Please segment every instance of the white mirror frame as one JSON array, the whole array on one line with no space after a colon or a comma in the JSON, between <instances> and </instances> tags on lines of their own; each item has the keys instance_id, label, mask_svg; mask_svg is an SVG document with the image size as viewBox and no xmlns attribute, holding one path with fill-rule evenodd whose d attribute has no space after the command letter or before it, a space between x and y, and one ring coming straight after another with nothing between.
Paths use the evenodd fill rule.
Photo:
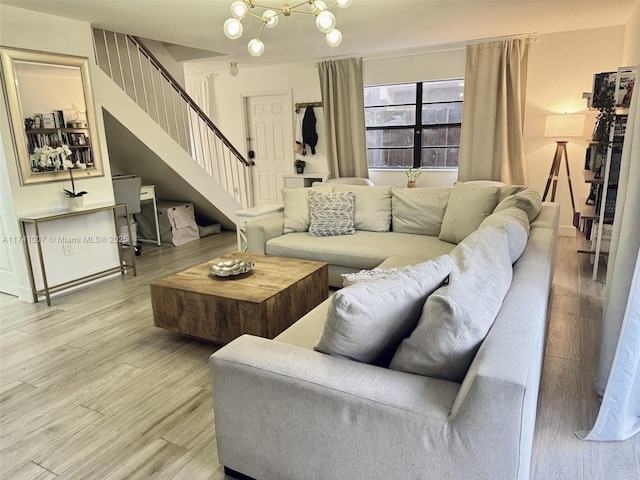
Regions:
<instances>
[{"instance_id":1,"label":"white mirror frame","mask_svg":"<svg viewBox=\"0 0 640 480\"><path fill-rule=\"evenodd\" d=\"M0 47L0 57L2 68L2 74L7 100L19 167L21 185L68 180L70 174L62 168L55 171L36 171L32 166L29 149L29 144L21 100L26 92L20 92L19 80L16 76L14 62L22 62L39 64L45 67L50 66L60 66L77 68L81 78L86 116L86 127L78 128L68 128L65 122L59 129L59 135L68 138L78 139L78 144L69 147L87 150L88 145L89 166L85 172L92 176L103 176L98 137L89 75L88 58L71 56ZM87 134L81 133L74 137L74 130L84 130ZM84 139L89 145L81 143Z\"/></svg>"}]
</instances>

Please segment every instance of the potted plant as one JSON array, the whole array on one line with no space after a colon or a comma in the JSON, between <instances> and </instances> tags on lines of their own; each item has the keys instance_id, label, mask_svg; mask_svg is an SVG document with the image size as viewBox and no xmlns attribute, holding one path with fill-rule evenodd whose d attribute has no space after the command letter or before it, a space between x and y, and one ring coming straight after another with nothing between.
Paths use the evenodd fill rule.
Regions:
<instances>
[{"instance_id":1,"label":"potted plant","mask_svg":"<svg viewBox=\"0 0 640 480\"><path fill-rule=\"evenodd\" d=\"M408 167L406 171L405 172L407 176L407 188L415 188L417 185L416 181L421 174L422 174L422 171L418 168Z\"/></svg>"},{"instance_id":2,"label":"potted plant","mask_svg":"<svg viewBox=\"0 0 640 480\"><path fill-rule=\"evenodd\" d=\"M304 172L304 169L306 165L306 162L300 159L296 159L294 163L294 165L296 169L296 173L301 174L305 173Z\"/></svg>"},{"instance_id":3,"label":"potted plant","mask_svg":"<svg viewBox=\"0 0 640 480\"><path fill-rule=\"evenodd\" d=\"M65 159L63 162L65 168L69 171L70 175L72 190L62 188L68 200L69 205L71 211L76 211L82 208L83 204L84 195L89 193L86 191L82 191L76 192L75 185L72 173L74 169L78 169L85 170L87 165L79 162L75 165L69 160Z\"/></svg>"},{"instance_id":4,"label":"potted plant","mask_svg":"<svg viewBox=\"0 0 640 480\"><path fill-rule=\"evenodd\" d=\"M596 125L592 139L597 143L596 151L601 160L593 163L593 169L596 170L604 163L609 145L610 132L615 122L615 79L604 78L594 95L593 104L600 112L596 118Z\"/></svg>"}]
</instances>

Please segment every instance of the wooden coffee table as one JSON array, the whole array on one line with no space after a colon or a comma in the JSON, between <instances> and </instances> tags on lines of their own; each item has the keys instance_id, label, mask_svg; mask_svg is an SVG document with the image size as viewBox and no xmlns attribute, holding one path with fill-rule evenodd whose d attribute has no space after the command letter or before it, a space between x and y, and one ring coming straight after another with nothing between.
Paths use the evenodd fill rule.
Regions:
<instances>
[{"instance_id":1,"label":"wooden coffee table","mask_svg":"<svg viewBox=\"0 0 640 480\"><path fill-rule=\"evenodd\" d=\"M328 297L328 268L326 263L278 257L235 252L151 283L151 299L155 326L189 336L224 344L243 334L249 334L270 338L276 336ZM245 274L231 277L218 277L209 275L210 265L232 259L250 260L255 263L254 269Z\"/></svg>"}]
</instances>

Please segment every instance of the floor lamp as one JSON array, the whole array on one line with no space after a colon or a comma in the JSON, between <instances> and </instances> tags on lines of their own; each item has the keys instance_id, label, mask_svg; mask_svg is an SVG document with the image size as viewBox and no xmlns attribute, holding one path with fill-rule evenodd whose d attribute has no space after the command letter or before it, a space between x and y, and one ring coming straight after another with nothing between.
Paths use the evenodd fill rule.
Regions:
<instances>
[{"instance_id":1,"label":"floor lamp","mask_svg":"<svg viewBox=\"0 0 640 480\"><path fill-rule=\"evenodd\" d=\"M549 175L542 200L545 201L550 188L552 187L550 201L555 201L556 188L562 159L564 157L572 206L575 217L576 211L566 147L568 142L565 138L572 137L584 137L584 131L585 115L565 115L546 115L544 137L556 138L557 145L554 157L551 166Z\"/></svg>"}]
</instances>

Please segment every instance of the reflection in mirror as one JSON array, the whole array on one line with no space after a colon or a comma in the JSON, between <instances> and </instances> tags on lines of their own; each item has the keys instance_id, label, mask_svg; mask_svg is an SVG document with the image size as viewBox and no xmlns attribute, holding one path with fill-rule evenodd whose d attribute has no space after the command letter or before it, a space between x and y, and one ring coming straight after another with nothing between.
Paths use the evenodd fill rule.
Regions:
<instances>
[{"instance_id":1,"label":"reflection in mirror","mask_svg":"<svg viewBox=\"0 0 640 480\"><path fill-rule=\"evenodd\" d=\"M90 174L102 175L97 142L86 58L4 49L0 50L2 60L3 72L18 155L22 183L35 183L68 179L68 168L85 170Z\"/></svg>"}]
</instances>

